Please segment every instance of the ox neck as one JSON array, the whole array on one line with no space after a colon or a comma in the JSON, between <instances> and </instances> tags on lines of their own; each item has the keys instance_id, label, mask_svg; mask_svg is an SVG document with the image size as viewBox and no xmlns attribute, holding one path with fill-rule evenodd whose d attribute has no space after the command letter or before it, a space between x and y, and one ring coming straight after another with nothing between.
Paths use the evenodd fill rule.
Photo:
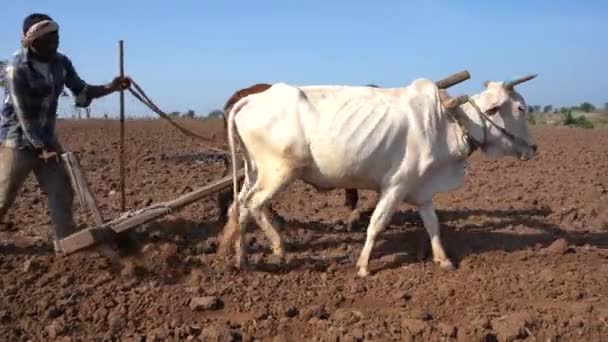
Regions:
<instances>
[{"instance_id":1,"label":"ox neck","mask_svg":"<svg viewBox=\"0 0 608 342\"><path fill-rule=\"evenodd\" d=\"M477 112L472 98L469 101L456 108L454 108L452 113L455 120L461 131L463 143L467 146L463 146L467 151L467 157L480 148L483 148L486 142L487 136L486 128L482 118Z\"/></svg>"}]
</instances>

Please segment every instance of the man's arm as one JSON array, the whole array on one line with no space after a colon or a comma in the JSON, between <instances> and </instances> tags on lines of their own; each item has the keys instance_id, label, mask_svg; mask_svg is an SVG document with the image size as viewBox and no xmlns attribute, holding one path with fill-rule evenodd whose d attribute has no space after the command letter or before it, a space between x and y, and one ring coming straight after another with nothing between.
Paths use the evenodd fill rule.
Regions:
<instances>
[{"instance_id":1,"label":"man's arm","mask_svg":"<svg viewBox=\"0 0 608 342\"><path fill-rule=\"evenodd\" d=\"M122 89L127 89L130 85L130 79L126 76L123 80L119 77L114 78L112 82L104 85L88 85L80 78L69 58L65 57L66 79L66 85L72 92L76 98L76 104L81 107L88 107L93 99L99 98L105 96Z\"/></svg>"},{"instance_id":2,"label":"man's arm","mask_svg":"<svg viewBox=\"0 0 608 342\"><path fill-rule=\"evenodd\" d=\"M92 99L94 99L109 95L110 94L117 91L128 88L129 85L124 86L123 84L129 81L120 82L120 77L117 77L111 82L105 85L87 85L87 96Z\"/></svg>"},{"instance_id":3,"label":"man's arm","mask_svg":"<svg viewBox=\"0 0 608 342\"><path fill-rule=\"evenodd\" d=\"M27 108L27 100L30 95L30 87L24 70L10 64L7 68L7 85L11 100L14 110L22 129L25 139L36 149L41 150L45 148L44 143L39 134L40 130L40 124L38 119L39 113L32 112L31 108Z\"/></svg>"}]
</instances>

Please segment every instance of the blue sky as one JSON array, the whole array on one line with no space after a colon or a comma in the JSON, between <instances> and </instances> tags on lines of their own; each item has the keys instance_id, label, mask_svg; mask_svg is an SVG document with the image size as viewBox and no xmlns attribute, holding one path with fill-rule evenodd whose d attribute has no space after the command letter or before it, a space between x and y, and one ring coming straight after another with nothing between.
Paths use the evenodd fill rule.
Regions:
<instances>
[{"instance_id":1,"label":"blue sky","mask_svg":"<svg viewBox=\"0 0 608 342\"><path fill-rule=\"evenodd\" d=\"M484 79L500 80L531 72L539 73L539 78L518 87L530 104L572 105L587 101L600 105L608 101L608 62L606 38L608 34L608 0L571 1L559 0L464 1L432 0L322 1L318 0L296 1L274 0L240 1L127 1L19 0L3 5L0 14L0 57L8 58L18 48L23 17L34 11L48 13L60 24L61 50L71 58L82 78L91 83L107 83L118 71L118 40L125 40L125 71L134 78L160 107L167 111L193 109L199 113L206 113L221 106L235 90L257 82L285 82L299 84L364 84L372 82L385 87L404 85L419 77L438 79L466 68L473 74L470 80L449 90L453 94L480 92ZM92 104L93 113L117 113L118 96L111 96ZM147 112L128 94L126 104L127 115Z\"/></svg>"}]
</instances>

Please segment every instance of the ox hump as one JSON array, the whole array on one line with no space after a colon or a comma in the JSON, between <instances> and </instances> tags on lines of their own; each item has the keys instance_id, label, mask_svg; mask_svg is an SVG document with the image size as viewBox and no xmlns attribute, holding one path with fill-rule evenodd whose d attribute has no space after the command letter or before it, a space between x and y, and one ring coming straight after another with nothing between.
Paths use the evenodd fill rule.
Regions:
<instances>
[{"instance_id":1,"label":"ox hump","mask_svg":"<svg viewBox=\"0 0 608 342\"><path fill-rule=\"evenodd\" d=\"M439 92L439 88L438 87L434 81L426 78L418 78L411 83L410 88L418 93L422 93L430 95L433 95Z\"/></svg>"}]
</instances>

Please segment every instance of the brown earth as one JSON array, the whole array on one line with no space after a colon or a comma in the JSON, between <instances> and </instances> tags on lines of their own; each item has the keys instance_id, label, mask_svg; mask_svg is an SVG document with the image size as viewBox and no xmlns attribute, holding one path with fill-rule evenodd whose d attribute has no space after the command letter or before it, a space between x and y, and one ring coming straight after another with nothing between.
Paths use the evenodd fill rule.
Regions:
<instances>
[{"instance_id":1,"label":"brown earth","mask_svg":"<svg viewBox=\"0 0 608 342\"><path fill-rule=\"evenodd\" d=\"M466 184L461 190L437 196L436 204L442 224L443 242L458 265L456 272L441 271L428 259L420 260L415 256L428 243L418 215L410 206L403 205L377 245L372 262L373 275L363 280L357 277L354 263L364 240L364 232L346 232L343 191L321 194L298 182L274 200L274 208L286 218L287 265L276 265L271 256L268 242L257 227L250 235L253 270L240 273L229 267L233 262L216 256L217 210L212 196L136 231L133 241L121 247L119 258L94 250L56 258L44 234L49 221L45 199L31 176L0 232L0 341L98 340L225 340L417 341L608 341L608 129L589 130L534 126L533 133L539 147L539 157L526 163L511 159L491 162L476 152L470 159ZM223 170L220 160L202 152L202 147L164 122L153 120L127 123L127 207L137 209L153 202L171 199L219 177ZM118 125L117 121L60 122L60 136L66 149L78 152L105 219L119 215L118 172ZM186 121L187 126L210 135L221 129L221 122ZM361 192L363 206L374 200L374 193ZM79 216L83 226L92 223L91 217ZM368 216L359 223L360 229L367 224Z\"/></svg>"}]
</instances>

